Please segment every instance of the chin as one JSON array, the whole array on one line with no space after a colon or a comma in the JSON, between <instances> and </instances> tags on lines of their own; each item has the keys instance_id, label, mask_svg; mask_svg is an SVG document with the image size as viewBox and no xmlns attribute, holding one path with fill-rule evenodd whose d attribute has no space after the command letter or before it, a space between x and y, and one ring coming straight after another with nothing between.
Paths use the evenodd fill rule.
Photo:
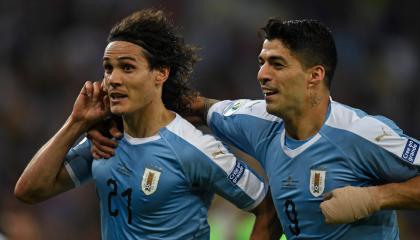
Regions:
<instances>
[{"instance_id":1,"label":"chin","mask_svg":"<svg viewBox=\"0 0 420 240\"><path fill-rule=\"evenodd\" d=\"M121 116L122 115L126 112L121 109L122 108L116 107L112 107L111 106L110 111L112 114Z\"/></svg>"},{"instance_id":2,"label":"chin","mask_svg":"<svg viewBox=\"0 0 420 240\"><path fill-rule=\"evenodd\" d=\"M278 108L277 110L274 106L267 104L266 109L266 111L270 114L275 116L279 116L279 113Z\"/></svg>"},{"instance_id":3,"label":"chin","mask_svg":"<svg viewBox=\"0 0 420 240\"><path fill-rule=\"evenodd\" d=\"M274 115L275 115L275 113L271 108L267 107L266 110L269 114Z\"/></svg>"},{"instance_id":4,"label":"chin","mask_svg":"<svg viewBox=\"0 0 420 240\"><path fill-rule=\"evenodd\" d=\"M271 114L273 114L274 108L272 105L273 104L266 103L266 111Z\"/></svg>"}]
</instances>

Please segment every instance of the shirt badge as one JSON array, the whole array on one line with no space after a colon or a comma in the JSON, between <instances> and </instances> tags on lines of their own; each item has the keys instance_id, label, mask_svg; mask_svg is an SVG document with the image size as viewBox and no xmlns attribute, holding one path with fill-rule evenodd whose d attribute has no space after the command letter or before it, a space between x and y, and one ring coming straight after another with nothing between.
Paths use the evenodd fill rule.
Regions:
<instances>
[{"instance_id":1,"label":"shirt badge","mask_svg":"<svg viewBox=\"0 0 420 240\"><path fill-rule=\"evenodd\" d=\"M402 155L402 159L411 163L414 163L420 144L410 139L409 138L406 144Z\"/></svg>"},{"instance_id":2,"label":"shirt badge","mask_svg":"<svg viewBox=\"0 0 420 240\"><path fill-rule=\"evenodd\" d=\"M222 114L225 116L230 116L234 113L242 106L247 102L247 100L241 99L242 100L237 100L232 103L227 107L223 110Z\"/></svg>"},{"instance_id":3,"label":"shirt badge","mask_svg":"<svg viewBox=\"0 0 420 240\"><path fill-rule=\"evenodd\" d=\"M149 168L145 168L141 184L142 191L143 191L145 195L150 195L154 193L156 191L161 173L160 171L154 170Z\"/></svg>"},{"instance_id":4,"label":"shirt badge","mask_svg":"<svg viewBox=\"0 0 420 240\"><path fill-rule=\"evenodd\" d=\"M226 154L222 151L221 146L221 145L219 142L218 147L218 151L216 151L212 153L212 157L215 158L218 156Z\"/></svg>"},{"instance_id":5,"label":"shirt badge","mask_svg":"<svg viewBox=\"0 0 420 240\"><path fill-rule=\"evenodd\" d=\"M321 169L311 169L310 180L310 190L311 194L315 197L318 197L323 194L325 187L325 179L326 171Z\"/></svg>"}]
</instances>

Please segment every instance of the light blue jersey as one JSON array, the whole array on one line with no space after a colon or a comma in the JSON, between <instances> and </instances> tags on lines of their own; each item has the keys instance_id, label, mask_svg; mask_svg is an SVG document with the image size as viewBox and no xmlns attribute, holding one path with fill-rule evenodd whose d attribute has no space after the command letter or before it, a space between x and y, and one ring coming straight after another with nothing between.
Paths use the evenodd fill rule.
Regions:
<instances>
[{"instance_id":1,"label":"light blue jersey","mask_svg":"<svg viewBox=\"0 0 420 240\"><path fill-rule=\"evenodd\" d=\"M267 188L263 181L242 162L229 152L223 144L210 135L205 135L177 114L175 119L155 136L144 138L133 138L125 134L124 138L120 141L114 157L107 160L92 160L89 141L85 141L74 148L68 154L65 166L76 185L93 178L95 182L100 202L102 239L175 239L209 239L209 227L206 216L215 192L235 204L239 208L247 210L251 209L258 205L266 195Z\"/></svg>"},{"instance_id":2,"label":"light blue jersey","mask_svg":"<svg viewBox=\"0 0 420 240\"><path fill-rule=\"evenodd\" d=\"M356 186L367 186L404 181L419 174L418 170L413 164L420 164L420 158L418 152L419 142L404 135L400 129L391 121L383 117L370 116L359 110L331 101L328 114L324 124L316 135L305 141L297 141L286 136L283 120L267 113L265 101L238 100L220 102L213 105L208 114L208 124L215 134L256 158L267 172L274 202L284 230L288 240L299 239L363 239L370 240L399 239L398 225L395 210L380 211L367 218L351 224L331 225L326 224L320 208L323 194L337 188L349 185Z\"/></svg>"}]
</instances>

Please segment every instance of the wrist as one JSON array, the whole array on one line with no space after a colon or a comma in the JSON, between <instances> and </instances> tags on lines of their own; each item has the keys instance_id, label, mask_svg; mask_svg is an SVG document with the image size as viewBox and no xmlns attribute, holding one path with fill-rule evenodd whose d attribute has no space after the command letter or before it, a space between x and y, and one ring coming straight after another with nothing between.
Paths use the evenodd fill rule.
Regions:
<instances>
[{"instance_id":1,"label":"wrist","mask_svg":"<svg viewBox=\"0 0 420 240\"><path fill-rule=\"evenodd\" d=\"M203 98L203 103L204 101L202 112L203 123L207 124L207 121L208 113L210 109L215 103L219 102L219 100L212 99L208 98Z\"/></svg>"},{"instance_id":2,"label":"wrist","mask_svg":"<svg viewBox=\"0 0 420 240\"><path fill-rule=\"evenodd\" d=\"M71 114L64 125L70 128L74 131L80 135L88 130L90 125L88 123L86 120L81 120L83 119L76 118L72 115Z\"/></svg>"},{"instance_id":3,"label":"wrist","mask_svg":"<svg viewBox=\"0 0 420 240\"><path fill-rule=\"evenodd\" d=\"M382 210L383 206L383 197L382 193L383 188L380 187L382 186L371 186L366 188L368 190L371 197L371 200L374 206L374 209L377 211Z\"/></svg>"}]
</instances>

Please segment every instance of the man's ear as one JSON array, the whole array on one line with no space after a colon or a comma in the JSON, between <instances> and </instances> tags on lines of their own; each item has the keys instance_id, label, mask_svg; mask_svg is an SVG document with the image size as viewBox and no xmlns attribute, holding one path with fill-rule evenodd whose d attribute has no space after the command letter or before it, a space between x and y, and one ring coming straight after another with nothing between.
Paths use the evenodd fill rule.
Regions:
<instances>
[{"instance_id":1,"label":"man's ear","mask_svg":"<svg viewBox=\"0 0 420 240\"><path fill-rule=\"evenodd\" d=\"M155 70L157 74L156 77L156 84L162 84L168 79L170 71L170 68L168 67L160 67Z\"/></svg>"},{"instance_id":2,"label":"man's ear","mask_svg":"<svg viewBox=\"0 0 420 240\"><path fill-rule=\"evenodd\" d=\"M325 68L319 64L308 69L310 75L309 77L308 84L308 88L313 88L318 86L324 82L325 80Z\"/></svg>"}]
</instances>

